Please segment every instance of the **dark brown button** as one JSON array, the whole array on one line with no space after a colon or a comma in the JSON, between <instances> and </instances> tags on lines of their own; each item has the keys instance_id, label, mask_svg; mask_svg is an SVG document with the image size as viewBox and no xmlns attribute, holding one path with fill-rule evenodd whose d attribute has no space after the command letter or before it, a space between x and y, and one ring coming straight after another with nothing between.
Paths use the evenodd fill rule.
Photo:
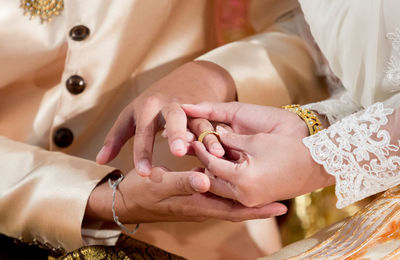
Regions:
<instances>
[{"instance_id":1,"label":"dark brown button","mask_svg":"<svg viewBox=\"0 0 400 260\"><path fill-rule=\"evenodd\" d=\"M89 28L83 25L79 25L75 26L71 29L69 34L72 39L76 41L82 41L86 39L89 36L90 32Z\"/></svg>"},{"instance_id":2,"label":"dark brown button","mask_svg":"<svg viewBox=\"0 0 400 260\"><path fill-rule=\"evenodd\" d=\"M84 91L86 84L84 80L81 76L77 75L72 75L74 76L69 77L66 82L66 86L68 90L71 94L79 94Z\"/></svg>"},{"instance_id":3,"label":"dark brown button","mask_svg":"<svg viewBox=\"0 0 400 260\"><path fill-rule=\"evenodd\" d=\"M61 148L64 148L70 145L73 141L73 133L67 128L61 128L56 131L55 131L53 136L53 140L56 145Z\"/></svg>"}]
</instances>

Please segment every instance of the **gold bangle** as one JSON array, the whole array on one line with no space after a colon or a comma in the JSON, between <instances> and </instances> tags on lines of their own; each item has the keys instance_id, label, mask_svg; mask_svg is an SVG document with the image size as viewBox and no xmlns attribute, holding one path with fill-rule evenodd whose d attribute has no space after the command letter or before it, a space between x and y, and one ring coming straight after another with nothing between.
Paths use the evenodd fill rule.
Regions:
<instances>
[{"instance_id":1,"label":"gold bangle","mask_svg":"<svg viewBox=\"0 0 400 260\"><path fill-rule=\"evenodd\" d=\"M296 113L298 116L304 120L309 130L309 134L312 135L317 133L322 130L323 130L323 127L321 122L314 112L311 111L307 109L303 108L298 104L292 104L294 105L290 105L282 106L282 108L288 111Z\"/></svg>"}]
</instances>

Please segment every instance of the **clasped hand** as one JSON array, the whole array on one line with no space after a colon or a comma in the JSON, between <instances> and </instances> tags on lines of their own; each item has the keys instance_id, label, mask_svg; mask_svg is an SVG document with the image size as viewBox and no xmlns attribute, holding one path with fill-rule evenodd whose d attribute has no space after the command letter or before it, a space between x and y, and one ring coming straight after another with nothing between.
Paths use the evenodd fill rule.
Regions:
<instances>
[{"instance_id":1,"label":"clasped hand","mask_svg":"<svg viewBox=\"0 0 400 260\"><path fill-rule=\"evenodd\" d=\"M120 184L116 203L117 213L122 221L126 223L189 220L195 221L210 218L224 219L234 221L257 218L265 218L286 213L286 207L279 203L273 203L257 208L247 208L237 202L208 194L210 187L209 178L202 173L194 170L186 172L173 172L161 167L153 167L151 160L155 135L165 124L165 132L172 154L181 156L195 151L191 145L194 135L187 131L187 117L180 103L194 103L206 100L212 100L220 102L234 99L235 93L235 86L229 74L223 69L212 63L202 62L191 62L182 66L150 86L127 106L120 114L105 140L105 144L96 159L101 164L107 163L116 157L127 140L134 135L133 160L136 168L125 174L125 179ZM216 138L207 137L206 143L207 149L220 158L225 152ZM209 121L204 118L190 121L193 133L197 135L206 129L212 127ZM105 207L108 215L111 207L109 202L105 205L99 203L88 204L98 206L102 209L88 207L89 215L95 215ZM111 190L105 185L101 185L95 190L99 192L100 196L91 196L91 201L98 202L102 194L108 194ZM111 196L105 195L108 200ZM110 219L109 215L103 217Z\"/></svg>"},{"instance_id":2,"label":"clasped hand","mask_svg":"<svg viewBox=\"0 0 400 260\"><path fill-rule=\"evenodd\" d=\"M302 139L308 135L308 129L303 120L295 114L282 109L234 102L230 103L204 103L196 105L186 105L182 106L188 116L195 118L203 118L213 121L224 123L229 126L217 126L221 142L224 146L226 153L224 158L219 158L208 152L205 146L199 142L195 142L193 147L197 156L206 168L206 173L210 176L211 186L210 191L215 194L236 200L249 207L260 206L275 201L287 199L310 192L319 188L334 184L334 178L325 172L323 167L313 161L307 148L302 144Z\"/></svg>"}]
</instances>

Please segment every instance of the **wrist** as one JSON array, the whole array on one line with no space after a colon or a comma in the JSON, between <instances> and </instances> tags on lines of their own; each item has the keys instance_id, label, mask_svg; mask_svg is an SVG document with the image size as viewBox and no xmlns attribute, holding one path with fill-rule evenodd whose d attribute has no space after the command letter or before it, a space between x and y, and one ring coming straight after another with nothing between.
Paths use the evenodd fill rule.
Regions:
<instances>
[{"instance_id":1,"label":"wrist","mask_svg":"<svg viewBox=\"0 0 400 260\"><path fill-rule=\"evenodd\" d=\"M111 224L112 220L111 204L112 202L112 192L108 186L108 179L111 177L108 175L94 188L89 197L86 206L84 218L84 222L101 221L110 222Z\"/></svg>"},{"instance_id":2,"label":"wrist","mask_svg":"<svg viewBox=\"0 0 400 260\"><path fill-rule=\"evenodd\" d=\"M85 211L84 220L85 222L92 221L100 221L113 223L113 217L111 208L112 206L112 189L110 189L108 182L109 179L114 180L118 179L120 172L117 170L108 175L100 181L96 187L92 191L88 199Z\"/></svg>"},{"instance_id":3,"label":"wrist","mask_svg":"<svg viewBox=\"0 0 400 260\"><path fill-rule=\"evenodd\" d=\"M295 114L297 114L297 116L301 118L305 125L307 126L309 134L307 135L313 135L324 129L323 125L320 120L317 114L312 111L302 107L298 104L294 104L292 105L288 105L281 107L284 109Z\"/></svg>"},{"instance_id":4,"label":"wrist","mask_svg":"<svg viewBox=\"0 0 400 260\"><path fill-rule=\"evenodd\" d=\"M233 79L229 72L219 65L215 63L209 61L201 60L190 62L197 66L201 67L201 71L205 74L203 78L207 81L207 84L211 89L213 96L213 101L218 102L228 102L237 100L236 95L236 87Z\"/></svg>"}]
</instances>

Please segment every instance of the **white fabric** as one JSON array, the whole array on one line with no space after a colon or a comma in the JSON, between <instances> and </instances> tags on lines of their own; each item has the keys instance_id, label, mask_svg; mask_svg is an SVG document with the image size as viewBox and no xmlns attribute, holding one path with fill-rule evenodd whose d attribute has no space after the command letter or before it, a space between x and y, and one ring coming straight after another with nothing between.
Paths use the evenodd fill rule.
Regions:
<instances>
[{"instance_id":1,"label":"white fabric","mask_svg":"<svg viewBox=\"0 0 400 260\"><path fill-rule=\"evenodd\" d=\"M336 177L336 194L338 198L337 208L342 208L356 201L385 190L396 185L400 184L400 152L399 143L391 143L391 137L389 132L384 128L388 123L388 116L393 114L393 109L384 107L382 103L376 103L365 110L351 115L332 125L327 129L316 135L311 136L303 140L304 144L308 147L314 160L325 167L326 171Z\"/></svg>"},{"instance_id":2,"label":"white fabric","mask_svg":"<svg viewBox=\"0 0 400 260\"><path fill-rule=\"evenodd\" d=\"M394 186L400 184L399 163L399 138L398 111L392 115L393 108L397 108L400 102L400 17L398 12L400 8L400 0L384 0L380 1L370 0L324 0L320 1L300 0L301 6L316 42L327 60L333 72L340 80L345 89L344 93L340 97L309 105L307 107L327 116L330 123L335 123L326 130L303 140L310 151L315 161L323 165L328 173L336 176L336 193L339 200L337 206L341 208L361 199ZM362 110L356 114L352 113Z\"/></svg>"}]
</instances>

